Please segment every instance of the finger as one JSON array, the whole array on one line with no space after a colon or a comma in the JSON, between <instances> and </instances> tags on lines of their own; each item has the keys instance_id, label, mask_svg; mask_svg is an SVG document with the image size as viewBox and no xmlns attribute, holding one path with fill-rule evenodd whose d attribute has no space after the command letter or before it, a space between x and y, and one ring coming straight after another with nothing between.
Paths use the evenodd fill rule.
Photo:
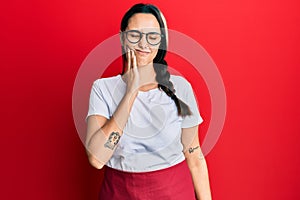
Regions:
<instances>
[{"instance_id":1,"label":"finger","mask_svg":"<svg viewBox=\"0 0 300 200\"><path fill-rule=\"evenodd\" d=\"M137 64L135 52L133 51L132 50L132 56L131 54L132 58L133 65L132 63L133 66L132 66L135 70L137 68Z\"/></svg>"},{"instance_id":2,"label":"finger","mask_svg":"<svg viewBox=\"0 0 300 200\"><path fill-rule=\"evenodd\" d=\"M131 62L131 68L133 68L134 60L134 55L135 57L134 52L133 50L130 50Z\"/></svg>"},{"instance_id":3,"label":"finger","mask_svg":"<svg viewBox=\"0 0 300 200\"><path fill-rule=\"evenodd\" d=\"M126 53L127 55L127 70L128 72L131 68L131 53L129 48L128 48Z\"/></svg>"}]
</instances>

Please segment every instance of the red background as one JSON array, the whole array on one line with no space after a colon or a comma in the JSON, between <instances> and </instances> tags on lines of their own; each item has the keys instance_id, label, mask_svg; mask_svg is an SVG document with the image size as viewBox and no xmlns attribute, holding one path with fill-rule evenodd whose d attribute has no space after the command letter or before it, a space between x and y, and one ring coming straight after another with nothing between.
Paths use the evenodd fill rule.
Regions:
<instances>
[{"instance_id":1,"label":"red background","mask_svg":"<svg viewBox=\"0 0 300 200\"><path fill-rule=\"evenodd\" d=\"M300 199L299 184L300 175L299 168L300 163L299 152L300 115L299 102L300 57L299 53L300 37L300 28L299 1L295 0L280 1L276 0L253 1L224 0L208 1L187 0L183 1L147 1L157 4L164 13L168 21L169 28L182 32L193 38L205 48L216 63L223 78L227 95L227 115L223 131L216 146L207 156L213 199L218 200L265 200ZM88 163L83 146L77 134L72 117L72 90L76 74L83 60L92 49L102 41L117 33L122 15L135 1L109 1L105 3L98 1L12 1L1 6L1 38L1 99L1 167L0 174L1 186L0 199L96 199L103 172L92 168ZM207 92L204 88L201 109L204 118L210 118L210 106ZM176 63L179 58L169 55L169 63ZM201 128L205 131L208 122ZM194 80L191 73L187 78Z\"/></svg>"}]
</instances>

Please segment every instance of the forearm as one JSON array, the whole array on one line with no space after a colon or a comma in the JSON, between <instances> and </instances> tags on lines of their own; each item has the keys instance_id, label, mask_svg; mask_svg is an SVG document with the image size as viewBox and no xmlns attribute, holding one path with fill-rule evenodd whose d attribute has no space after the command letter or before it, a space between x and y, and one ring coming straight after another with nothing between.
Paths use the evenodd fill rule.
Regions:
<instances>
[{"instance_id":1,"label":"forearm","mask_svg":"<svg viewBox=\"0 0 300 200\"><path fill-rule=\"evenodd\" d=\"M120 138L123 134L123 130L127 122L130 112L135 96L133 95L125 95L121 101L115 112L112 117L108 121L107 119L103 125L100 124L96 131L92 134L88 134L86 141L86 147L88 154L90 162L93 166L99 169L110 159ZM89 122L90 126L94 126L93 124L97 123L97 121ZM94 119L89 119L92 120Z\"/></svg>"},{"instance_id":2,"label":"forearm","mask_svg":"<svg viewBox=\"0 0 300 200\"><path fill-rule=\"evenodd\" d=\"M189 166L193 181L195 193L196 193L197 200L211 200L211 194L209 180L207 165L205 159L203 158L205 157L201 158L195 163L190 163Z\"/></svg>"},{"instance_id":3,"label":"forearm","mask_svg":"<svg viewBox=\"0 0 300 200\"><path fill-rule=\"evenodd\" d=\"M90 162L93 166L99 169L110 159L120 138L123 134L123 130L128 120L133 103L137 95L140 86L139 81L139 73L137 67L137 63L135 54L133 50L128 49L128 52L126 53L127 61L127 71L123 77L126 83L126 92L114 113L112 117L108 120L101 116L99 120L95 121L99 122L97 127L94 122L89 124L89 118L88 121L88 127L86 141L86 147L88 154Z\"/></svg>"},{"instance_id":4,"label":"forearm","mask_svg":"<svg viewBox=\"0 0 300 200\"><path fill-rule=\"evenodd\" d=\"M211 195L207 165L205 159L205 158L200 147L198 133L198 127L193 127L189 128L184 128L182 134L187 135L191 135L195 134L195 137L193 141L188 147L188 149L184 152L192 177L197 200L210 200L212 199Z\"/></svg>"}]
</instances>

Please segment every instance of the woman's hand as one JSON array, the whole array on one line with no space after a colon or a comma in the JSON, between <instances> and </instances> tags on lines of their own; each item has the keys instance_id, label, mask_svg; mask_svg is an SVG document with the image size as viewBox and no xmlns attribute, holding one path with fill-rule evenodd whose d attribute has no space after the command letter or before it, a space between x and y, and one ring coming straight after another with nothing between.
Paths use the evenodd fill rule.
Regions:
<instances>
[{"instance_id":1,"label":"woman's hand","mask_svg":"<svg viewBox=\"0 0 300 200\"><path fill-rule=\"evenodd\" d=\"M126 55L127 55L127 70L125 74L124 73L124 78L127 84L127 88L126 93L133 96L134 97L136 96L139 88L140 87L139 82L139 73L137 68L137 64L136 57L134 50L132 50L128 48Z\"/></svg>"}]
</instances>

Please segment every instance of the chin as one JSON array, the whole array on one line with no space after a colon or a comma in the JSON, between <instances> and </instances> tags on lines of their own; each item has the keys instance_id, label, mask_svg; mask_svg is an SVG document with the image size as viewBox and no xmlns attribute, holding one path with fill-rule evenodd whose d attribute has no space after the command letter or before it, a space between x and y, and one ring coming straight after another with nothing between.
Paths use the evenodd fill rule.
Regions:
<instances>
[{"instance_id":1,"label":"chin","mask_svg":"<svg viewBox=\"0 0 300 200\"><path fill-rule=\"evenodd\" d=\"M137 65L140 66L145 66L150 64L154 62L152 61L137 61Z\"/></svg>"}]
</instances>

